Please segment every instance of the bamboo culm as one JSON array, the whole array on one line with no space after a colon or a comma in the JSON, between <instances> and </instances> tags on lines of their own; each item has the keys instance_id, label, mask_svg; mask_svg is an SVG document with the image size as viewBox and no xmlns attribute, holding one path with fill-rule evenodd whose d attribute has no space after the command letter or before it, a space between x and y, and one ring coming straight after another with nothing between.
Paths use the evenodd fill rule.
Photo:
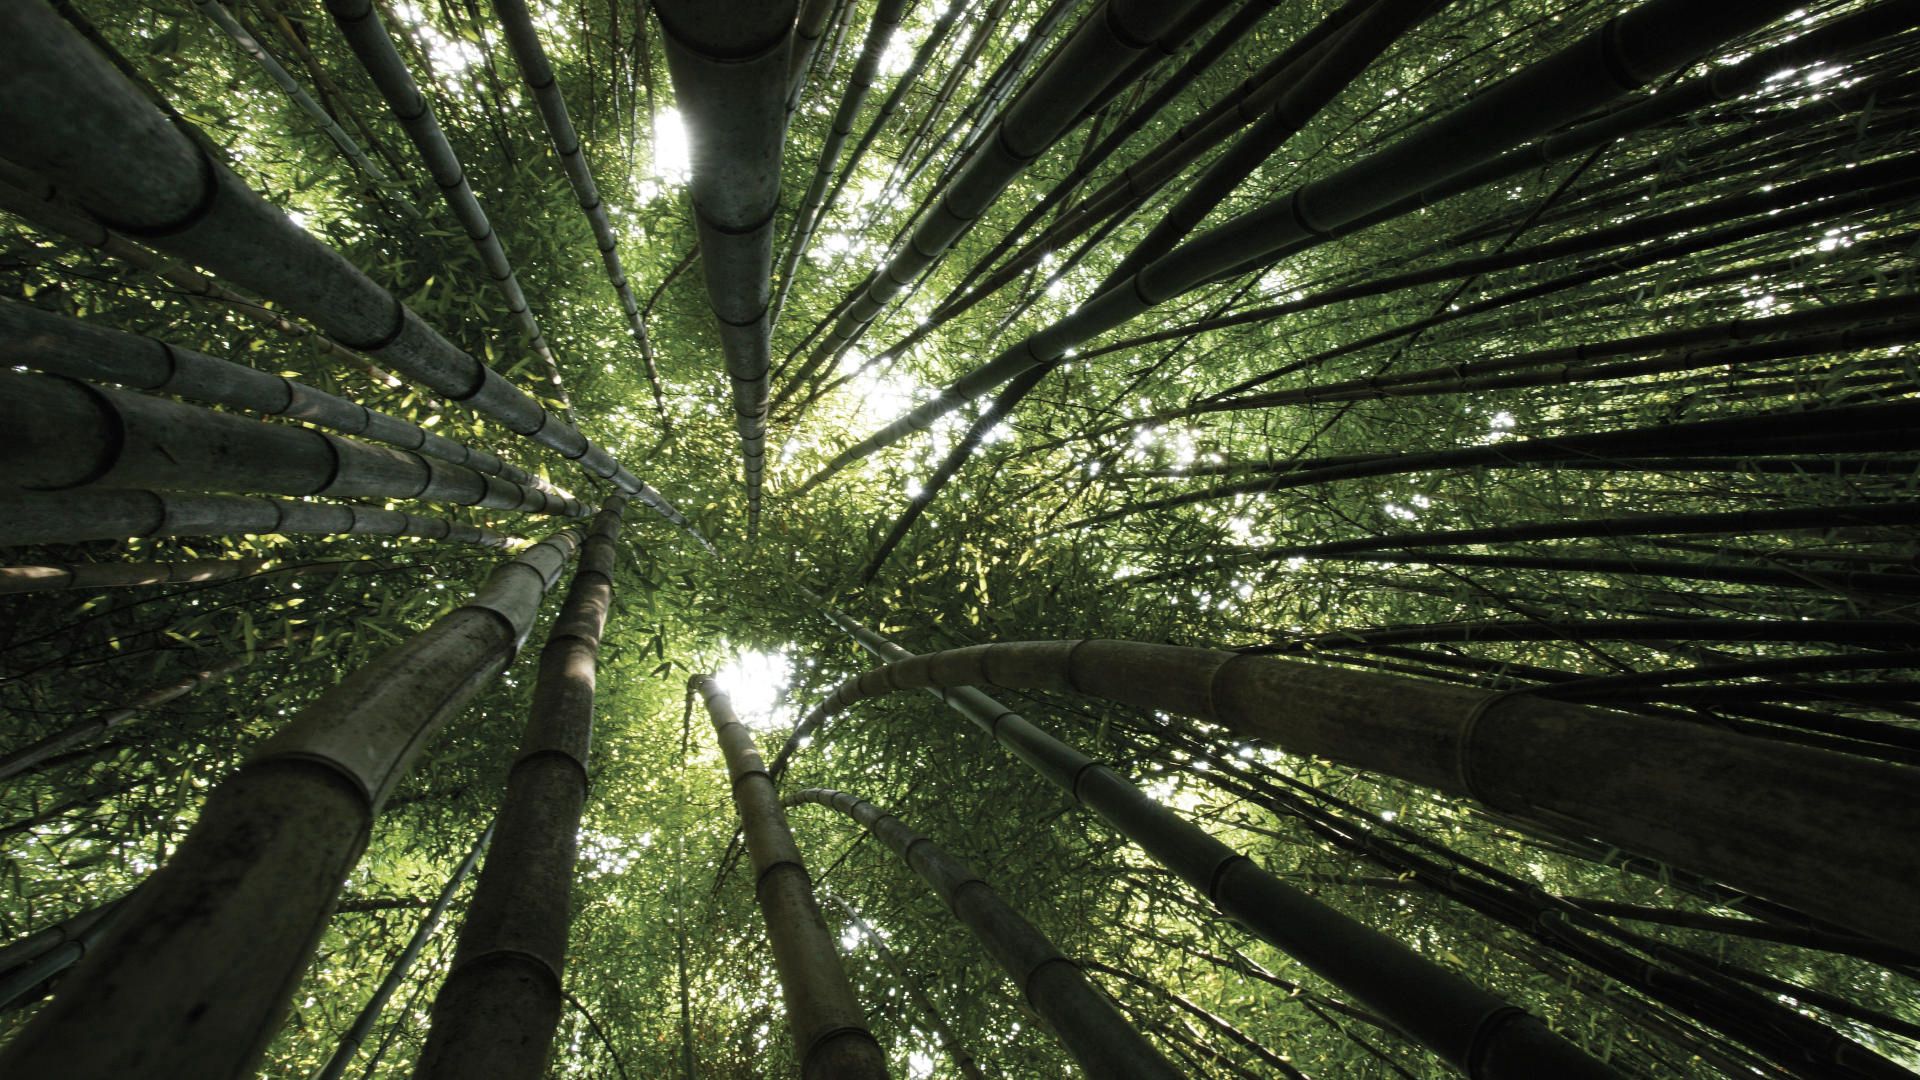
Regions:
<instances>
[{"instance_id":1,"label":"bamboo culm","mask_svg":"<svg viewBox=\"0 0 1920 1080\"><path fill-rule=\"evenodd\" d=\"M585 516L586 507L578 501L414 453L295 426L270 424L241 416L53 376L0 373L0 424L21 435L0 448L0 464L15 489L63 491L89 487L173 489L383 499L411 499L571 517Z\"/></svg>"},{"instance_id":2,"label":"bamboo culm","mask_svg":"<svg viewBox=\"0 0 1920 1080\"><path fill-rule=\"evenodd\" d=\"M696 675L689 682L704 700L725 758L755 877L755 893L766 923L774 965L779 975L802 1077L806 1080L877 1080L887 1075L885 1056L869 1031L815 898L811 879L794 842L771 779L745 726L734 717L729 701L708 676Z\"/></svg>"},{"instance_id":3,"label":"bamboo culm","mask_svg":"<svg viewBox=\"0 0 1920 1080\"><path fill-rule=\"evenodd\" d=\"M501 565L469 602L337 684L256 749L244 765L214 789L198 819L168 862L140 887L99 947L68 976L63 990L0 1054L0 1071L8 1075L113 1080L133 1074L222 1078L251 1076L324 929L329 911L367 842L374 819L427 740L509 665L533 623L543 598L580 543L577 530L563 530ZM116 1038L99 1038L99 1016L115 1016Z\"/></svg>"},{"instance_id":4,"label":"bamboo culm","mask_svg":"<svg viewBox=\"0 0 1920 1080\"><path fill-rule=\"evenodd\" d=\"M1047 734L973 686L952 689L925 688L1061 790L1091 810L1251 932L1312 969L1460 1071L1477 1080L1559 1077L1600 1078L1616 1074L1555 1036L1535 1018L1288 885L1199 828L1150 799L1117 773ZM919 658L827 605L802 585L798 590L861 646L890 663L881 672ZM796 729L770 769L777 776L806 732Z\"/></svg>"},{"instance_id":5,"label":"bamboo culm","mask_svg":"<svg viewBox=\"0 0 1920 1080\"><path fill-rule=\"evenodd\" d=\"M1035 1012L1045 1020L1088 1077L1177 1079L1183 1075L1114 1009L1113 1005L1087 979L1082 969L966 865L892 815L855 796L830 789L809 788L794 792L784 800L787 806L811 803L837 810L865 828L932 887L953 914L980 940Z\"/></svg>"},{"instance_id":6,"label":"bamboo culm","mask_svg":"<svg viewBox=\"0 0 1920 1080\"><path fill-rule=\"evenodd\" d=\"M497 838L469 902L449 972L433 1003L431 1026L415 1072L417 1078L536 1080L543 1076L563 1009L563 979L581 815L588 793L588 767L601 633L611 606L623 500L613 500L600 511L587 534L573 580L542 648L528 725L510 772L497 820Z\"/></svg>"},{"instance_id":7,"label":"bamboo culm","mask_svg":"<svg viewBox=\"0 0 1920 1080\"><path fill-rule=\"evenodd\" d=\"M1325 757L1480 802L1555 833L1572 830L1709 876L1895 945L1920 948L1920 924L1909 902L1920 864L1905 839L1920 829L1920 805L1905 795L1920 785L1920 770L1870 759L1534 698L1215 650L1091 639L974 646L892 663L844 683L803 721L796 735L854 701L899 689L997 686L1091 694L1131 706L1193 717L1303 756ZM1769 828L1752 829L1756 814Z\"/></svg>"},{"instance_id":8,"label":"bamboo culm","mask_svg":"<svg viewBox=\"0 0 1920 1080\"><path fill-rule=\"evenodd\" d=\"M71 492L0 495L0 548L146 537L267 535L282 534L405 536L503 548L508 538L493 530L455 521L368 506L156 491L91 489Z\"/></svg>"},{"instance_id":9,"label":"bamboo culm","mask_svg":"<svg viewBox=\"0 0 1920 1080\"><path fill-rule=\"evenodd\" d=\"M336 342L377 357L403 374L556 452L646 504L684 529L690 529L678 511L570 425L424 323L407 306L205 154L68 25L41 3L0 6L0 136L11 158L68 189L83 207L118 230L245 286L314 322ZM92 133L88 139L72 139L75 129ZM128 159L144 163L138 170L124 167Z\"/></svg>"}]
</instances>

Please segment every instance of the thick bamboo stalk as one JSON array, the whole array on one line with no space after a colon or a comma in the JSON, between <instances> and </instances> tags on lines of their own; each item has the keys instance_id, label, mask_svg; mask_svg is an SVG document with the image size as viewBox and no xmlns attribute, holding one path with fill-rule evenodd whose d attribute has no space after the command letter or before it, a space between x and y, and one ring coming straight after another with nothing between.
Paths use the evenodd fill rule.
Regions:
<instances>
[{"instance_id":1,"label":"thick bamboo stalk","mask_svg":"<svg viewBox=\"0 0 1920 1080\"><path fill-rule=\"evenodd\" d=\"M504 547L508 538L491 530L454 521L368 506L155 491L94 489L71 492L20 494L0 494L0 547L151 537L291 534L408 536L493 547Z\"/></svg>"},{"instance_id":2,"label":"thick bamboo stalk","mask_svg":"<svg viewBox=\"0 0 1920 1080\"><path fill-rule=\"evenodd\" d=\"M291 633L252 645L238 653L200 669L181 679L143 694L126 705L95 715L0 756L0 783L33 771L55 756L128 724L144 713L179 699L250 666L261 653L306 640L311 633L306 627Z\"/></svg>"},{"instance_id":3,"label":"thick bamboo stalk","mask_svg":"<svg viewBox=\"0 0 1920 1080\"><path fill-rule=\"evenodd\" d=\"M343 573L357 564L386 565L376 560L329 561L277 566L268 558L194 560L170 563L90 563L59 565L25 565L0 567L0 595L31 592L108 589L171 584L199 584L235 580L270 572L297 575L331 575Z\"/></svg>"},{"instance_id":4,"label":"thick bamboo stalk","mask_svg":"<svg viewBox=\"0 0 1920 1080\"><path fill-rule=\"evenodd\" d=\"M986 949L1089 1077L1177 1079L1182 1075L1158 1050L1126 1021L1087 979L1084 971L966 865L892 815L849 793L809 787L795 792L783 800L786 806L811 803L837 810L865 828L923 879Z\"/></svg>"},{"instance_id":5,"label":"thick bamboo stalk","mask_svg":"<svg viewBox=\"0 0 1920 1080\"><path fill-rule=\"evenodd\" d=\"M970 1053L902 961L850 903L840 896L829 893L826 898L838 907L894 975L899 984L919 1009L939 1042L941 1049L951 1057L955 1068L965 1080L988 1080ZM691 1078L690 1067L686 1075Z\"/></svg>"},{"instance_id":6,"label":"thick bamboo stalk","mask_svg":"<svg viewBox=\"0 0 1920 1080\"><path fill-rule=\"evenodd\" d=\"M554 73L541 44L524 0L494 0L494 8L528 89L532 91L556 153L593 232L602 263L642 355L647 378L664 417L664 401L652 346L619 253L615 233Z\"/></svg>"},{"instance_id":7,"label":"thick bamboo stalk","mask_svg":"<svg viewBox=\"0 0 1920 1080\"><path fill-rule=\"evenodd\" d=\"M849 703L893 689L982 685L1090 693L1129 705L1193 717L1302 755L1325 757L1481 802L1554 831L1572 830L1689 869L1905 948L1920 946L1919 861L1909 841L1920 830L1919 771L1911 767L1539 699L1213 650L1132 642L1089 640L1078 642L1021 642L969 647L893 663L846 682L801 724L807 730Z\"/></svg>"},{"instance_id":8,"label":"thick bamboo stalk","mask_svg":"<svg viewBox=\"0 0 1920 1080\"><path fill-rule=\"evenodd\" d=\"M1537 1019L1289 886L1199 828L1152 800L1112 770L1050 736L975 687L926 689L1062 791L1095 813L1254 934L1303 963L1455 1067L1475 1078L1607 1077L1615 1074L1549 1032ZM866 650L892 662L877 672L924 660L831 608L803 586L799 590ZM776 776L807 732L797 728L771 766Z\"/></svg>"},{"instance_id":9,"label":"thick bamboo stalk","mask_svg":"<svg viewBox=\"0 0 1920 1080\"><path fill-rule=\"evenodd\" d=\"M747 728L734 717L729 701L708 676L696 674L689 683L704 699L727 765L735 804L741 816L746 845L755 873L755 892L764 918L803 1077L812 1080L882 1078L887 1075L885 1057L869 1031L813 894L812 882L791 835L777 793Z\"/></svg>"},{"instance_id":10,"label":"thick bamboo stalk","mask_svg":"<svg viewBox=\"0 0 1920 1080\"><path fill-rule=\"evenodd\" d=\"M251 1076L349 873L365 847L373 820L428 739L511 663L549 587L572 556L580 534L565 529L501 566L470 601L332 688L266 742L210 795L199 819L169 861L141 886L99 948L68 977L63 991L0 1054L0 1071L9 1076L117 1080L131 1074L214 1078Z\"/></svg>"},{"instance_id":11,"label":"thick bamboo stalk","mask_svg":"<svg viewBox=\"0 0 1920 1080\"><path fill-rule=\"evenodd\" d=\"M497 820L486 827L449 877L427 911L418 922L406 945L394 960L374 993L356 1016L334 1053L316 1076L315 1080L340 1080L361 1048L388 1002L404 981L440 924L460 887L471 873L497 832Z\"/></svg>"},{"instance_id":12,"label":"thick bamboo stalk","mask_svg":"<svg viewBox=\"0 0 1920 1080\"><path fill-rule=\"evenodd\" d=\"M487 215L476 198L461 163L389 35L372 0L329 0L327 7L345 39L388 104L394 116L412 142L454 216L459 220L533 350L542 359L551 391L571 424L571 406L557 358L530 307L514 270ZM647 370L658 405L661 392L649 349Z\"/></svg>"},{"instance_id":13,"label":"thick bamboo stalk","mask_svg":"<svg viewBox=\"0 0 1920 1080\"><path fill-rule=\"evenodd\" d=\"M536 1080L543 1076L563 1007L563 979L581 815L586 800L597 665L601 634L612 602L621 507L614 503L599 513L586 537L572 583L541 652L529 721L509 777L497 821L498 837L468 905L449 974L433 1002L431 1026L414 1076L421 1078Z\"/></svg>"},{"instance_id":14,"label":"thick bamboo stalk","mask_svg":"<svg viewBox=\"0 0 1920 1080\"><path fill-rule=\"evenodd\" d=\"M728 377L745 478L748 535L756 533L764 475L772 301L770 275L786 121L785 94L794 42L795 0L755 4L660 0L655 5L676 93L688 127L692 161L691 199L696 220L709 304L717 322Z\"/></svg>"},{"instance_id":15,"label":"thick bamboo stalk","mask_svg":"<svg viewBox=\"0 0 1920 1080\"><path fill-rule=\"evenodd\" d=\"M185 404L51 376L0 373L0 425L16 435L0 446L0 472L8 477L4 487L53 492L88 487L178 489L358 498L411 499L571 517L587 514L581 502L421 455L300 427L272 424Z\"/></svg>"},{"instance_id":16,"label":"thick bamboo stalk","mask_svg":"<svg viewBox=\"0 0 1920 1080\"><path fill-rule=\"evenodd\" d=\"M240 410L286 417L459 465L524 487L545 489L544 482L493 454L436 435L415 424L299 382L143 336L110 329L13 302L0 302L0 361L88 381L116 383L143 392L165 394Z\"/></svg>"},{"instance_id":17,"label":"thick bamboo stalk","mask_svg":"<svg viewBox=\"0 0 1920 1080\"><path fill-rule=\"evenodd\" d=\"M1177 0L1152 4L1143 0L1107 0L1084 20L1040 74L1008 105L1005 115L955 170L913 230L912 239L859 287L857 296L814 352L818 363L847 350L892 299L923 275L959 238L1019 173L1064 135L1093 99L1107 89L1109 76L1147 49L1197 5L1218 7L1209 0Z\"/></svg>"},{"instance_id":18,"label":"thick bamboo stalk","mask_svg":"<svg viewBox=\"0 0 1920 1080\"><path fill-rule=\"evenodd\" d=\"M1027 370L1057 364L1069 348L1128 321L1152 307L1272 252L1321 241L1340 229L1568 123L1786 12L1793 0L1777 0L1734 6L1702 6L1687 0L1648 0L1567 48L1511 76L1403 138L1341 170L1199 235L1082 305L1073 314L1007 348L904 415L837 456L798 490L810 489L852 463L931 425L933 421ZM847 318L867 310L856 305Z\"/></svg>"},{"instance_id":19,"label":"thick bamboo stalk","mask_svg":"<svg viewBox=\"0 0 1920 1080\"><path fill-rule=\"evenodd\" d=\"M61 184L87 210L119 230L231 279L311 320L337 342L378 358L409 377L581 465L691 532L678 511L578 431L421 321L411 309L199 150L75 32L39 2L0 6L0 142L7 144L9 157Z\"/></svg>"}]
</instances>

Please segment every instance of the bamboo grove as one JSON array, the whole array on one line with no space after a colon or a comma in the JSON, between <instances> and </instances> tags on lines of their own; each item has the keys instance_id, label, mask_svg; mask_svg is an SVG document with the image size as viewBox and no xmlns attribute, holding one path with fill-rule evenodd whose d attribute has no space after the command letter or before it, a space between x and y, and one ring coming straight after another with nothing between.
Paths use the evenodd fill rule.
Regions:
<instances>
[{"instance_id":1,"label":"bamboo grove","mask_svg":"<svg viewBox=\"0 0 1920 1080\"><path fill-rule=\"evenodd\" d=\"M1373 1077L1892 1078L1920 1073L1920 387L1919 381L1920 1L1588 0L14 0L0 14L0 1075L10 1077Z\"/></svg>"}]
</instances>

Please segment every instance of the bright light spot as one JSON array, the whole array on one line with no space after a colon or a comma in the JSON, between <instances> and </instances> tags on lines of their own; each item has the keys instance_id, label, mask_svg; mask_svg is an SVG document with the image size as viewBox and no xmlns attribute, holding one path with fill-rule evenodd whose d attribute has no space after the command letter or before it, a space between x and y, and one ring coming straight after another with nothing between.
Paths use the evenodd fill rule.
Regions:
<instances>
[{"instance_id":1,"label":"bright light spot","mask_svg":"<svg viewBox=\"0 0 1920 1080\"><path fill-rule=\"evenodd\" d=\"M912 64L915 48L909 34L904 30L896 30L891 36L880 61L879 71L882 76L893 77L903 74Z\"/></svg>"},{"instance_id":2,"label":"bright light spot","mask_svg":"<svg viewBox=\"0 0 1920 1080\"><path fill-rule=\"evenodd\" d=\"M690 145L683 118L677 109L668 108L656 113L653 119L653 175L673 184L685 183L691 174Z\"/></svg>"},{"instance_id":3,"label":"bright light spot","mask_svg":"<svg viewBox=\"0 0 1920 1080\"><path fill-rule=\"evenodd\" d=\"M911 1050L908 1057L909 1076L917 1080L923 1080L933 1076L935 1062L932 1056L920 1050Z\"/></svg>"},{"instance_id":4,"label":"bright light spot","mask_svg":"<svg viewBox=\"0 0 1920 1080\"><path fill-rule=\"evenodd\" d=\"M783 648L768 652L748 650L739 653L715 672L714 681L728 697L737 718L750 729L758 731L771 727L775 712L790 681L791 663L787 650Z\"/></svg>"}]
</instances>

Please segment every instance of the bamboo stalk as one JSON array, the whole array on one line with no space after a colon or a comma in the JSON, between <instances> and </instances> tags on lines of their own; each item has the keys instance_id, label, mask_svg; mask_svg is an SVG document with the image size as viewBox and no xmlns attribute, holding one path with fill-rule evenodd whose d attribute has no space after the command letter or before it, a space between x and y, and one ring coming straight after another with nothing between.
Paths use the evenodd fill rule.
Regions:
<instances>
[{"instance_id":1,"label":"bamboo stalk","mask_svg":"<svg viewBox=\"0 0 1920 1080\"><path fill-rule=\"evenodd\" d=\"M1476 1078L1605 1077L1614 1073L1550 1033L1539 1021L1392 940L1347 918L1290 886L1147 796L1112 770L1049 735L971 685L952 689L927 689L1055 786L1095 813L1254 934L1303 963L1456 1068ZM800 592L819 606L821 613L875 655L892 662L876 671L924 670L926 657L918 657L825 604L802 585ZM774 760L770 772L777 776L808 731L804 719Z\"/></svg>"},{"instance_id":2,"label":"bamboo stalk","mask_svg":"<svg viewBox=\"0 0 1920 1080\"><path fill-rule=\"evenodd\" d=\"M65 186L83 207L117 228L252 289L314 322L337 342L375 356L404 374L576 462L690 532L683 516L600 447L420 320L407 306L201 151L65 23L38 2L0 7L0 135L11 158ZM71 138L76 129L91 133L88 139ZM124 167L128 160L143 162L139 170Z\"/></svg>"},{"instance_id":3,"label":"bamboo stalk","mask_svg":"<svg viewBox=\"0 0 1920 1080\"><path fill-rule=\"evenodd\" d=\"M612 603L621 507L616 499L599 513L586 537L574 577L541 652L528 725L508 778L497 821L498 837L467 908L450 970L432 1005L430 1026L415 1077L537 1079L543 1076L563 1009L563 980L581 816L588 793L588 765L601 634Z\"/></svg>"},{"instance_id":4,"label":"bamboo stalk","mask_svg":"<svg viewBox=\"0 0 1920 1080\"><path fill-rule=\"evenodd\" d=\"M116 383L143 392L167 394L244 411L285 417L411 451L526 487L545 489L544 482L493 454L435 435L416 424L299 382L143 336L105 328L13 302L0 302L0 360L82 380Z\"/></svg>"},{"instance_id":5,"label":"bamboo stalk","mask_svg":"<svg viewBox=\"0 0 1920 1080\"><path fill-rule=\"evenodd\" d=\"M426 517L370 506L211 495L197 495L147 490L92 490L0 496L0 548L143 537L220 536L287 534L409 536L498 548L506 545L508 538L490 529L441 518Z\"/></svg>"},{"instance_id":6,"label":"bamboo stalk","mask_svg":"<svg viewBox=\"0 0 1920 1080\"><path fill-rule=\"evenodd\" d=\"M827 894L827 899L841 910L894 975L901 986L918 1007L936 1036L941 1049L952 1058L955 1068L965 1080L988 1080L985 1074L903 962L851 904L839 895Z\"/></svg>"},{"instance_id":7,"label":"bamboo stalk","mask_svg":"<svg viewBox=\"0 0 1920 1080\"><path fill-rule=\"evenodd\" d=\"M1182 1074L1124 1019L1087 979L1083 970L965 864L907 826L900 819L849 793L810 787L786 796L782 805L816 804L839 811L868 830L932 888L951 911L986 948L1037 1014L1047 1022L1061 1042L1089 1077L1178 1079Z\"/></svg>"},{"instance_id":8,"label":"bamboo stalk","mask_svg":"<svg viewBox=\"0 0 1920 1080\"><path fill-rule=\"evenodd\" d=\"M571 517L586 515L581 502L421 455L300 427L268 424L236 415L52 376L0 373L0 424L18 434L0 447L0 470L8 475L7 487L59 492L87 487L180 489L359 498L412 499Z\"/></svg>"},{"instance_id":9,"label":"bamboo stalk","mask_svg":"<svg viewBox=\"0 0 1920 1080\"><path fill-rule=\"evenodd\" d=\"M812 1080L880 1078L887 1076L885 1057L868 1029L814 897L811 878L792 839L777 793L753 743L751 733L733 715L729 701L708 676L696 674L689 683L703 697L728 767L734 801L743 823L747 849L755 871L755 892L764 918L803 1077Z\"/></svg>"},{"instance_id":10,"label":"bamboo stalk","mask_svg":"<svg viewBox=\"0 0 1920 1080\"><path fill-rule=\"evenodd\" d=\"M415 148L454 216L459 220L513 316L546 369L548 383L566 421L574 423L570 401L555 353L531 310L516 273L432 109L399 54L371 0L328 0L327 9ZM658 405L661 392L649 352L648 373Z\"/></svg>"},{"instance_id":11,"label":"bamboo stalk","mask_svg":"<svg viewBox=\"0 0 1920 1080\"><path fill-rule=\"evenodd\" d=\"M715 318L725 362L744 469L749 540L757 534L764 474L771 339L771 268L786 120L785 100L794 41L795 0L756 4L660 0L654 3L676 92L687 125L693 166L690 186L709 304Z\"/></svg>"},{"instance_id":12,"label":"bamboo stalk","mask_svg":"<svg viewBox=\"0 0 1920 1080\"><path fill-rule=\"evenodd\" d=\"M1018 642L968 647L892 663L845 683L800 723L798 735L855 701L897 689L984 685L1092 694L1133 706L1193 717L1302 755L1326 757L1478 801L1552 831L1585 834L1699 872L1904 948L1920 946L1913 882L1920 881L1920 861L1906 840L1920 828L1920 804L1909 797L1920 777L1911 767L1506 693L1491 694L1442 684L1204 649L1133 642L1088 640L1077 642Z\"/></svg>"},{"instance_id":13,"label":"bamboo stalk","mask_svg":"<svg viewBox=\"0 0 1920 1080\"><path fill-rule=\"evenodd\" d=\"M665 417L664 399L652 346L618 251L617 239L554 73L543 49L524 0L494 0L494 9L528 88L533 94L556 153L595 236L602 263L642 355L644 369L661 415Z\"/></svg>"},{"instance_id":14,"label":"bamboo stalk","mask_svg":"<svg viewBox=\"0 0 1920 1080\"><path fill-rule=\"evenodd\" d=\"M69 975L61 993L0 1054L0 1073L101 1080L139 1074L217 1078L251 1076L349 873L364 849L374 819L427 740L510 664L545 595L578 546L579 532L565 529L501 566L469 602L333 687L265 743L210 795L199 818L170 860L141 886L99 948Z\"/></svg>"}]
</instances>

